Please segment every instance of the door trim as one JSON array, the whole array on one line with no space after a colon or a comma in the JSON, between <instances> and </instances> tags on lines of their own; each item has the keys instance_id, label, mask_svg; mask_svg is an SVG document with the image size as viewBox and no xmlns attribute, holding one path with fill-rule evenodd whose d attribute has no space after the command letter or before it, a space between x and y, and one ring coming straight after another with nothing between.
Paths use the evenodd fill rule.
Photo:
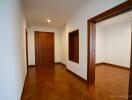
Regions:
<instances>
[{"instance_id":1,"label":"door trim","mask_svg":"<svg viewBox=\"0 0 132 100\"><path fill-rule=\"evenodd\" d=\"M88 19L87 24L88 28L87 26L88 34L88 53L87 58L88 56L87 72L87 78L88 84L94 84L95 82L95 56L96 44L95 46L96 42L96 23L100 22L101 21L106 20L115 16L119 15L132 9L132 0L129 0L115 7L100 14L90 19ZM132 47L131 49L131 60L130 73L129 88L129 96L131 95L132 97ZM132 98L129 98L129 100L132 100Z\"/></svg>"},{"instance_id":2,"label":"door trim","mask_svg":"<svg viewBox=\"0 0 132 100\"><path fill-rule=\"evenodd\" d=\"M26 47L26 59L27 69L28 67L29 62L28 59L28 33L26 28L25 30L25 39L26 45L25 43Z\"/></svg>"}]
</instances>

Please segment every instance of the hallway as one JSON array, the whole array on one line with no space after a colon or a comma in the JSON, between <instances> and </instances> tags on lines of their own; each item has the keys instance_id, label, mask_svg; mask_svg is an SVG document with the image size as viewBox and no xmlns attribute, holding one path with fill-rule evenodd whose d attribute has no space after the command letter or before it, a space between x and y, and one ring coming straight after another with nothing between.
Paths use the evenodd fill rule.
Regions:
<instances>
[{"instance_id":1,"label":"hallway","mask_svg":"<svg viewBox=\"0 0 132 100\"><path fill-rule=\"evenodd\" d=\"M130 35L132 35L131 29L132 21L132 0L64 0L0 0L0 8L1 16L0 20L1 24L0 51L0 67L1 65L0 74L0 100L128 100L132 100L132 44L132 40ZM109 27L113 29L99 28L102 33L100 36L101 38L105 36L110 38L101 39L103 40L96 43L96 38L97 33L96 26L101 22L114 17L118 17L115 19L121 20L123 24L118 23L121 27L119 28L120 32L113 32L117 28L112 25ZM131 69L125 70L117 68L107 65L101 65L95 68L95 64L99 64L100 63L108 63L130 68ZM100 62L96 62L96 50L105 52L103 53L98 53L102 56L98 56ZM102 47L98 48L101 50L96 49L96 45L97 43L101 44L102 42ZM121 18L128 19L129 17L129 22L125 24L124 20ZM117 16L127 13L126 17L120 17ZM118 53L111 54L114 49ZM115 37L121 36L122 38L118 40ZM44 66L50 63L53 66ZM111 21L105 23L110 25ZM112 43L106 40L112 40ZM120 45L116 44L120 41ZM117 60L114 59L118 56ZM108 59L105 59L106 55ZM113 21L118 21L114 19ZM127 99L127 95L129 98ZM125 34L128 33L129 35Z\"/></svg>"},{"instance_id":2,"label":"hallway","mask_svg":"<svg viewBox=\"0 0 132 100\"><path fill-rule=\"evenodd\" d=\"M29 71L27 76L25 85L22 98L21 100L127 100L125 96L127 95L128 85L128 74L129 74L128 70L125 70L112 67L111 66L101 65L97 67L96 68L96 85L94 86L89 87L86 83L80 80L69 72L69 71L66 70L65 66L64 66L60 64L57 64L53 67L48 67L50 66L44 67L39 67L35 68L33 67L29 68ZM122 95L125 97L120 97L118 96Z\"/></svg>"}]
</instances>

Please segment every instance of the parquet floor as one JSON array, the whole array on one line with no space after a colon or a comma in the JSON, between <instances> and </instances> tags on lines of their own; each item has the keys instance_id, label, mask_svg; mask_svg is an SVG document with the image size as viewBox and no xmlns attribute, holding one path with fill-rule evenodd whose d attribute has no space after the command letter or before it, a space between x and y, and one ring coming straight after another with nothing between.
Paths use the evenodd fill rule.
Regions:
<instances>
[{"instance_id":1,"label":"parquet floor","mask_svg":"<svg viewBox=\"0 0 132 100\"><path fill-rule=\"evenodd\" d=\"M95 85L91 86L88 85L82 81L77 78L66 70L66 68L62 65L58 64L54 66L46 66L38 67L40 66L30 68L26 79L22 97L21 100L127 100L128 88L129 71L117 68L111 67L112 66L101 65L96 67L96 81Z\"/></svg>"}]
</instances>

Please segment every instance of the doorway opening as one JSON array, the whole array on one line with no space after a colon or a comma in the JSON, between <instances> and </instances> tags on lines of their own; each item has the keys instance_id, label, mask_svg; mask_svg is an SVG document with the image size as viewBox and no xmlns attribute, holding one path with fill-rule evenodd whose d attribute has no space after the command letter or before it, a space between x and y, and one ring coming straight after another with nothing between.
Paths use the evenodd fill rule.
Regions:
<instances>
[{"instance_id":1,"label":"doorway opening","mask_svg":"<svg viewBox=\"0 0 132 100\"><path fill-rule=\"evenodd\" d=\"M124 98L124 100L127 100L128 92L129 80L130 62L131 43L131 34L132 28L131 30L132 18L132 11L130 11L123 14L116 16L104 21L100 22L96 24L96 46L95 69L95 85L97 85L105 90L105 89L109 92L108 96L109 95L111 99L116 98ZM107 85L107 86L104 85L108 84Z\"/></svg>"},{"instance_id":2,"label":"doorway opening","mask_svg":"<svg viewBox=\"0 0 132 100\"><path fill-rule=\"evenodd\" d=\"M88 68L87 79L89 84L94 84L95 82L95 56L96 52L95 54L96 50L95 48L96 46L96 24L107 19L109 19L113 17L129 11L132 9L132 1L130 0L129 0L125 2L105 12L92 18L88 20L88 66L87 70ZM130 64L130 71L129 86L129 97L131 97L132 93L132 85L131 87L132 83L132 67ZM131 62L132 65L132 59L131 59L130 63ZM128 99L131 100L131 98ZM132 52L132 49L131 50ZM132 58L132 55L131 57Z\"/></svg>"}]
</instances>

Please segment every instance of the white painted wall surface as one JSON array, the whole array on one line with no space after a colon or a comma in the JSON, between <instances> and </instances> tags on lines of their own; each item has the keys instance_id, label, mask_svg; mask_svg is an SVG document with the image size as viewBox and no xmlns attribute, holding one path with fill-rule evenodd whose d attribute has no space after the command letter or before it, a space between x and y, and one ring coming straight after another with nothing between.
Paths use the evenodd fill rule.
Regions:
<instances>
[{"instance_id":1,"label":"white painted wall surface","mask_svg":"<svg viewBox=\"0 0 132 100\"><path fill-rule=\"evenodd\" d=\"M54 32L54 37L55 35L54 39L55 37L55 43L54 41L55 45L55 62L61 62L61 40L60 42L61 38L60 40L61 35L60 34L60 30L56 28L46 27L33 26L29 26L31 27L28 27L28 47L29 61L29 65L35 65L35 52L34 37L34 31L38 31L49 32Z\"/></svg>"},{"instance_id":2,"label":"white painted wall surface","mask_svg":"<svg viewBox=\"0 0 132 100\"><path fill-rule=\"evenodd\" d=\"M99 26L100 25L96 24L96 63L100 63L104 62L104 49L105 47L104 42L105 44L104 37L105 39L104 34L104 28Z\"/></svg>"},{"instance_id":3,"label":"white painted wall surface","mask_svg":"<svg viewBox=\"0 0 132 100\"><path fill-rule=\"evenodd\" d=\"M20 3L19 0L1 0L0 3L0 13L1 11L0 20L1 24L0 25L1 36L0 37L0 47L1 45L0 52L0 100L20 100L21 95L23 87L26 74L27 70L26 69L25 46L25 23L23 18L21 17L24 15L22 15L19 3Z\"/></svg>"},{"instance_id":4,"label":"white painted wall surface","mask_svg":"<svg viewBox=\"0 0 132 100\"><path fill-rule=\"evenodd\" d=\"M126 67L130 67L130 54L131 50L130 52L131 48L131 21L129 21L127 22L119 23L111 26L109 27L105 27L104 30L104 37L106 37L105 40L105 62L117 65L120 65Z\"/></svg>"},{"instance_id":5,"label":"white painted wall surface","mask_svg":"<svg viewBox=\"0 0 132 100\"><path fill-rule=\"evenodd\" d=\"M118 5L119 4L126 1L127 0L89 0L89 2L75 14L70 18L66 25L66 32L67 34L71 31L78 29L79 29L79 46L80 44L79 50L80 48L79 57L79 64L72 62L67 59L68 60L67 63L67 68L81 77L85 79L87 79L87 20L111 8Z\"/></svg>"},{"instance_id":6,"label":"white painted wall surface","mask_svg":"<svg viewBox=\"0 0 132 100\"><path fill-rule=\"evenodd\" d=\"M67 59L68 55L67 57L68 53L67 50L68 52L68 47L67 49L68 45L68 37L66 33L66 27L64 27L63 29L62 27L61 34L61 52L62 50L61 55L61 62L66 65L67 65L67 60L68 58Z\"/></svg>"},{"instance_id":7,"label":"white painted wall surface","mask_svg":"<svg viewBox=\"0 0 132 100\"><path fill-rule=\"evenodd\" d=\"M96 63L106 62L107 63L118 65L126 67L128 67L129 69L130 65L130 60L131 44L131 22L130 20L128 21L121 22L110 24L112 25L109 25L101 27L97 24L96 33L97 31L96 40L97 40L96 43ZM102 42L99 41L104 41ZM100 30L101 28L101 32ZM103 48L102 46L103 44Z\"/></svg>"}]
</instances>

